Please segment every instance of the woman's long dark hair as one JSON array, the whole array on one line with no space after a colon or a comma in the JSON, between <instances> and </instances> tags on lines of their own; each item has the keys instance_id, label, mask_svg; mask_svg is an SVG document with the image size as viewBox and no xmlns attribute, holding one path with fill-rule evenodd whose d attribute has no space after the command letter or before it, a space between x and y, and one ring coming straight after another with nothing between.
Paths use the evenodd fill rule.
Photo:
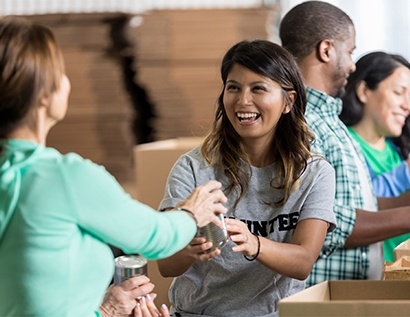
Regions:
<instances>
[{"instance_id":1,"label":"woman's long dark hair","mask_svg":"<svg viewBox=\"0 0 410 317\"><path fill-rule=\"evenodd\" d=\"M306 105L306 96L304 84L298 67L291 53L275 43L265 40L256 40L252 41L241 41L228 50L223 59L221 67L221 75L223 86L219 99L212 129L206 138L201 148L202 154L210 165L223 169L231 183L227 190L228 195L233 189L239 193L235 206L243 196L248 187L249 175L241 165L241 159L249 164L249 160L241 145L240 138L227 117L223 101L225 87L228 75L235 64L243 66L253 72L268 78L276 82L281 86L284 97L291 109L289 113L283 114L277 124L276 130L271 147L277 168L276 174L271 183L273 188L283 189L283 197L274 204L283 204L288 198L296 183L307 166L307 161L311 156L310 145L314 138L306 123L304 116ZM297 94L293 105L288 97L287 91L293 91Z\"/></svg>"}]
</instances>

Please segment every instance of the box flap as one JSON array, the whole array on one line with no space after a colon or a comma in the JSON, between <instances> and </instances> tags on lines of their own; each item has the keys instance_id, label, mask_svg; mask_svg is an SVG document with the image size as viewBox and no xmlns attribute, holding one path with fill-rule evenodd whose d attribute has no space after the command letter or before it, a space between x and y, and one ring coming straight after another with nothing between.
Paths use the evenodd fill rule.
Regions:
<instances>
[{"instance_id":1,"label":"box flap","mask_svg":"<svg viewBox=\"0 0 410 317\"><path fill-rule=\"evenodd\" d=\"M319 301L321 302L330 300L329 283L330 282L327 281L323 282L308 288L304 290L289 297L283 299L281 302L285 302L289 301L294 302L310 302Z\"/></svg>"}]
</instances>

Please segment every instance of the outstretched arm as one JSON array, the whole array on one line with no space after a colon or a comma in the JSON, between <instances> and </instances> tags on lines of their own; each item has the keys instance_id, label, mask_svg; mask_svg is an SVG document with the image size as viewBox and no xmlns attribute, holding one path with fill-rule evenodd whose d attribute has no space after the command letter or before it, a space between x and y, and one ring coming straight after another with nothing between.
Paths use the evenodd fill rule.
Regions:
<instances>
[{"instance_id":1,"label":"outstretched arm","mask_svg":"<svg viewBox=\"0 0 410 317\"><path fill-rule=\"evenodd\" d=\"M398 196L405 192L410 190L410 173L408 163L407 161L403 161L401 165L398 166L392 170L381 174L376 176L372 175L372 180L373 188L374 192L377 197L387 197Z\"/></svg>"},{"instance_id":2,"label":"outstretched arm","mask_svg":"<svg viewBox=\"0 0 410 317\"><path fill-rule=\"evenodd\" d=\"M406 207L380 210L377 212L372 212L361 210L356 210L356 220L354 228L351 234L346 241L345 247L355 247L368 245L399 235L410 232L410 206Z\"/></svg>"}]
</instances>

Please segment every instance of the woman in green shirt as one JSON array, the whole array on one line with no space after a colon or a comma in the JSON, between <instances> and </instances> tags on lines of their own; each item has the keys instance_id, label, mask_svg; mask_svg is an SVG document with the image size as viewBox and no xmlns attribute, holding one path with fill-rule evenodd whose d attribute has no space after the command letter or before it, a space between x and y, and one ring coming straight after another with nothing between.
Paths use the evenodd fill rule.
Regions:
<instances>
[{"instance_id":1,"label":"woman in green shirt","mask_svg":"<svg viewBox=\"0 0 410 317\"><path fill-rule=\"evenodd\" d=\"M356 64L356 71L349 76L345 94L343 98L343 108L340 117L347 127L350 134L360 146L366 159L372 178L373 188L377 197L398 196L410 189L409 157L410 145L410 64L403 56L383 52L372 52L359 59ZM385 261L394 261L393 249L401 242L410 238L410 234L405 234L385 241L384 246Z\"/></svg>"},{"instance_id":2,"label":"woman in green shirt","mask_svg":"<svg viewBox=\"0 0 410 317\"><path fill-rule=\"evenodd\" d=\"M117 247L128 253L137 253L151 260L167 257L184 248L195 236L198 228L212 222L221 227L221 222L215 213L226 213L226 208L222 205L227 201L218 181L210 181L196 188L190 196L176 205L180 210L164 213L160 213L130 197L105 169L73 153L65 155L45 145L49 130L65 117L70 89L70 83L65 73L62 54L51 31L47 28L18 18L5 17L0 19L0 297L0 316L31 316L64 317L118 316L124 306L110 307L110 301L105 301L99 308L114 271L113 253L107 244ZM129 315L136 306L134 313L138 316L158 315L152 306L150 312L143 297L139 307L137 296L141 296L141 290L151 291L147 277L138 277L124 282L122 290L128 292L128 310L121 315Z\"/></svg>"}]
</instances>

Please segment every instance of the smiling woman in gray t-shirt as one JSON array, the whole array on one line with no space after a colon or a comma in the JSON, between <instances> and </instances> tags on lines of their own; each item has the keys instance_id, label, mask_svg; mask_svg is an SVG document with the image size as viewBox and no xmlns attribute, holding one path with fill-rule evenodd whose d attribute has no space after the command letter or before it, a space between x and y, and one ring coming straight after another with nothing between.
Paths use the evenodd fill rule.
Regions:
<instances>
[{"instance_id":1,"label":"smiling woman in gray t-shirt","mask_svg":"<svg viewBox=\"0 0 410 317\"><path fill-rule=\"evenodd\" d=\"M228 50L223 60L221 70L223 85L213 128L201 146L181 156L170 173L160 208L164 210L171 209L197 186L213 179L221 182L229 202L224 205L229 209L225 220L230 239L221 250L207 252L211 245L202 237L194 238L190 245L173 256L157 262L162 276L175 277L170 290L171 311L177 316L278 316L277 305L279 300L303 289L305 285L304 281L309 274L318 256L327 232L335 228L336 220L332 210L335 190L334 170L323 158L312 155L309 149L313 136L307 127L303 116L306 103L305 88L293 57L278 45L268 41L241 41Z\"/></svg>"}]
</instances>

